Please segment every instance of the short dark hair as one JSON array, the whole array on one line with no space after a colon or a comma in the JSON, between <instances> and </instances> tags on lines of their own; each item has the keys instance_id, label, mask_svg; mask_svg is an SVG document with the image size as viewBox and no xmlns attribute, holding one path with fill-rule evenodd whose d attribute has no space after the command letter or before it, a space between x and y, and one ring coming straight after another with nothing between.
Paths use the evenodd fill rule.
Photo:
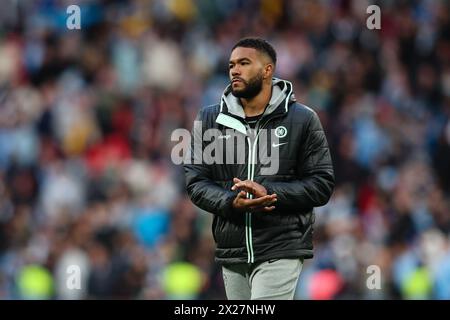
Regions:
<instances>
[{"instance_id":1,"label":"short dark hair","mask_svg":"<svg viewBox=\"0 0 450 320\"><path fill-rule=\"evenodd\" d=\"M269 56L274 64L275 65L276 65L277 55L275 50L270 43L269 43L265 40L261 38L253 37L247 37L241 39L233 46L232 51L236 48L238 47L253 48Z\"/></svg>"}]
</instances>

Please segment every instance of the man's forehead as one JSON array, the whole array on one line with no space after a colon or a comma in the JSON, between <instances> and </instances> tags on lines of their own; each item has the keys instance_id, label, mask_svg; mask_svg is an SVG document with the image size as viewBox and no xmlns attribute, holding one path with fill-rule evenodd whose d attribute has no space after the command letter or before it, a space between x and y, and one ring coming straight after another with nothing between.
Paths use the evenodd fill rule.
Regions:
<instances>
[{"instance_id":1,"label":"man's forehead","mask_svg":"<svg viewBox=\"0 0 450 320\"><path fill-rule=\"evenodd\" d=\"M257 50L253 48L240 47L236 47L231 53L230 57L230 61L235 61L240 60L246 58L251 60L260 59L262 58L262 54Z\"/></svg>"}]
</instances>

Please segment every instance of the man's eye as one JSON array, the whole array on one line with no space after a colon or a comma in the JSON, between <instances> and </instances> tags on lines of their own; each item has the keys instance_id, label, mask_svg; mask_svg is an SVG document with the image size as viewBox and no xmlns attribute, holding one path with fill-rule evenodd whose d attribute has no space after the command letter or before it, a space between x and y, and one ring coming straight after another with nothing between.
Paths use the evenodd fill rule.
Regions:
<instances>
[{"instance_id":1,"label":"man's eye","mask_svg":"<svg viewBox=\"0 0 450 320\"><path fill-rule=\"evenodd\" d=\"M233 65L229 65L229 69L232 69L233 67Z\"/></svg>"}]
</instances>

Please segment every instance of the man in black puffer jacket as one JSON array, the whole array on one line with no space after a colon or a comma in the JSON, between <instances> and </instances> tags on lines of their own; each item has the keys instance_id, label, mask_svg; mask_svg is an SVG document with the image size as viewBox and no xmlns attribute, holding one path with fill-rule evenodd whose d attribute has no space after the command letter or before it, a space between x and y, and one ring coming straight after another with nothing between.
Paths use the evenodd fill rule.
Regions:
<instances>
[{"instance_id":1,"label":"man in black puffer jacket","mask_svg":"<svg viewBox=\"0 0 450 320\"><path fill-rule=\"evenodd\" d=\"M311 109L295 101L292 83L273 77L276 63L276 52L268 42L259 38L246 38L239 41L232 49L229 65L230 85L226 88L219 104L200 109L194 127L190 155L184 165L187 191L193 203L202 209L214 214L212 230L216 244L216 261L222 264L226 294L229 299L293 299L303 260L314 257L312 239L314 219L314 207L325 205L331 196L334 186L334 176L329 148L318 115Z\"/></svg>"}]
</instances>

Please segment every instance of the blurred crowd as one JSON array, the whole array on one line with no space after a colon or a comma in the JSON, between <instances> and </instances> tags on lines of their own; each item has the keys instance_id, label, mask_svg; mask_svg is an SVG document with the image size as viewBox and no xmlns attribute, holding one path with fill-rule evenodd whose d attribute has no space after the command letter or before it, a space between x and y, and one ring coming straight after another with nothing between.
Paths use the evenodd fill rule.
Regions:
<instances>
[{"instance_id":1,"label":"blurred crowd","mask_svg":"<svg viewBox=\"0 0 450 320\"><path fill-rule=\"evenodd\" d=\"M215 264L210 214L193 206L185 194L183 168L171 162L171 132L177 128L190 128L200 106L217 103L228 81L227 68L231 46L243 36L260 35L272 43L278 52L277 76L293 82L297 99L318 112L330 143L337 185L329 204L316 210L315 257L304 264L296 295L296 299L450 299L450 5L448 1L282 0L142 0L126 1L4 0L0 12L0 299L225 299L220 268ZM381 30L368 30L366 9L371 3L381 6ZM67 6L74 4L81 8L81 30L67 29Z\"/></svg>"}]
</instances>

